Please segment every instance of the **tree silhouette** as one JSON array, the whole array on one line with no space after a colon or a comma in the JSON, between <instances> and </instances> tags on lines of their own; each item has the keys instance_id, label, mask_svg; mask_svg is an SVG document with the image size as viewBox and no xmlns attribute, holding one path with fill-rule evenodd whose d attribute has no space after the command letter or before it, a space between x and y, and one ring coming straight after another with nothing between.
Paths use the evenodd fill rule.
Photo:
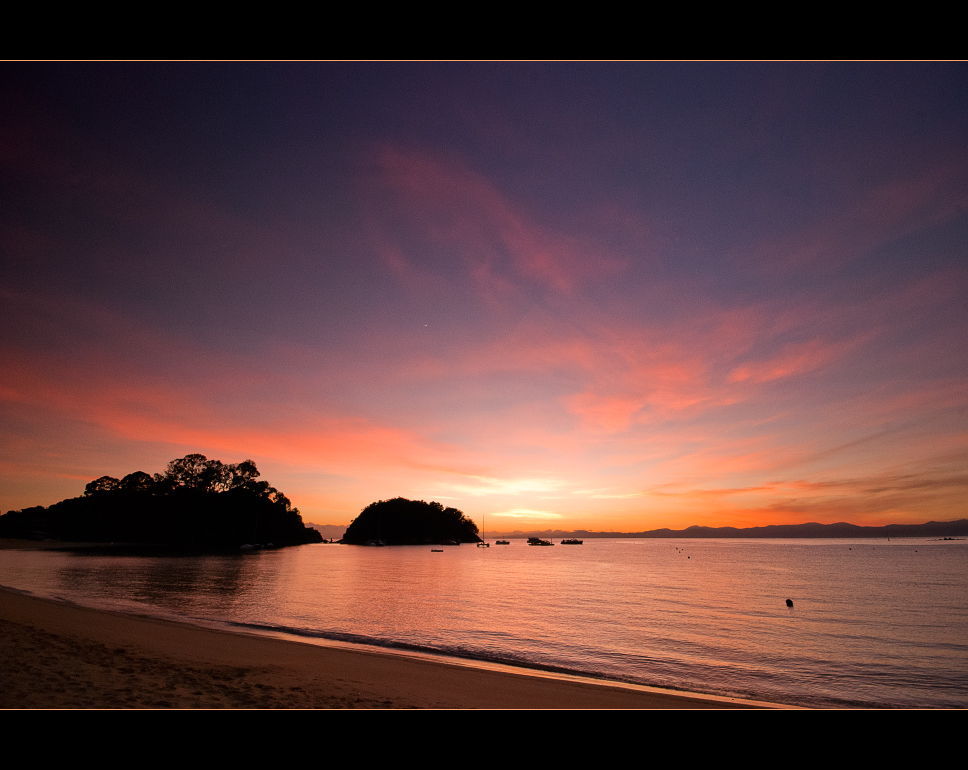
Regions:
<instances>
[{"instance_id":1,"label":"tree silhouette","mask_svg":"<svg viewBox=\"0 0 968 770\"><path fill-rule=\"evenodd\" d=\"M304 526L299 512L285 495L264 481L258 481L259 472L252 460L228 466L197 453L169 462L164 474L151 475L138 470L120 480L105 475L86 485L83 497L64 500L45 509L40 506L0 516L0 536L19 537L46 536L69 541L148 543L205 549L235 547L248 543L289 545L322 541L321 535L315 530Z\"/></svg>"},{"instance_id":2,"label":"tree silhouette","mask_svg":"<svg viewBox=\"0 0 968 770\"><path fill-rule=\"evenodd\" d=\"M352 544L363 544L372 540L379 540L392 545L440 544L448 541L463 542L479 542L477 525L459 510L451 507L446 508L437 502L414 501L399 497L393 499L375 502L366 507L347 529L342 542Z\"/></svg>"}]
</instances>

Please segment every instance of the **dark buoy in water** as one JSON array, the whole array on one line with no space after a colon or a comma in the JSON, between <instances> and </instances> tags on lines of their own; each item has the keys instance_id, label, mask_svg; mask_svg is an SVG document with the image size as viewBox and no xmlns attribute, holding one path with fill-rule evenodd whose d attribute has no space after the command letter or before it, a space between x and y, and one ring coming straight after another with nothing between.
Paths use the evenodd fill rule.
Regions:
<instances>
[{"instance_id":1,"label":"dark buoy in water","mask_svg":"<svg viewBox=\"0 0 968 770\"><path fill-rule=\"evenodd\" d=\"M791 599L787 599L786 602L786 606L790 608L794 607L793 606L793 602Z\"/></svg>"}]
</instances>

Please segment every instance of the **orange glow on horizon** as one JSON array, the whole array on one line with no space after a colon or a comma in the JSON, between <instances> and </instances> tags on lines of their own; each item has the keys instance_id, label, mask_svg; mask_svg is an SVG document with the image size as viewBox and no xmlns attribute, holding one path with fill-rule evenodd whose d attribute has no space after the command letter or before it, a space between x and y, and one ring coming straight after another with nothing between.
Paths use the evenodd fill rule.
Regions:
<instances>
[{"instance_id":1,"label":"orange glow on horizon","mask_svg":"<svg viewBox=\"0 0 968 770\"><path fill-rule=\"evenodd\" d=\"M10 68L2 95L0 168L11 191L0 229L0 513L74 496L97 476L162 471L169 460L196 452L227 463L248 459L314 523L346 524L371 502L398 496L447 502L490 527L605 531L808 522L915 523L965 518L968 495L968 322L968 165L964 161L964 66L952 63L709 66L644 63L554 66L425 63L420 78L402 78L395 64L210 70L202 62L147 72L141 65L25 62ZM249 91L265 85L280 108L254 116ZM224 76L224 101L197 83Z\"/></svg>"}]
</instances>

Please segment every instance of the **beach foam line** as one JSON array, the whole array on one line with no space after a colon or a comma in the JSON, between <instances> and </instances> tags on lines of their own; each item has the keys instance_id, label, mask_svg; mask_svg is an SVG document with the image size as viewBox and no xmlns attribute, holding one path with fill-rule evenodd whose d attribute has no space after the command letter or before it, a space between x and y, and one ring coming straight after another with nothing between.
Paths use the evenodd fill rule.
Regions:
<instances>
[{"instance_id":1,"label":"beach foam line","mask_svg":"<svg viewBox=\"0 0 968 770\"><path fill-rule=\"evenodd\" d=\"M418 651L377 648L322 639L298 639L268 630L233 630L91 608L0 588L0 670L4 671L0 697L0 708L430 708L449 709L750 708L776 705L684 693L469 659L454 659Z\"/></svg>"}]
</instances>

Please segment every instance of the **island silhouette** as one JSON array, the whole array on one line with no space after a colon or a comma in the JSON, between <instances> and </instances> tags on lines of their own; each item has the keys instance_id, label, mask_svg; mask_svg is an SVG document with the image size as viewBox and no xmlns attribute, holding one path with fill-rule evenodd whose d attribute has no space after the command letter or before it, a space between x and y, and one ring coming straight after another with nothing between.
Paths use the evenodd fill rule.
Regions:
<instances>
[{"instance_id":1,"label":"island silhouette","mask_svg":"<svg viewBox=\"0 0 968 770\"><path fill-rule=\"evenodd\" d=\"M140 470L119 479L105 475L87 484L83 496L64 500L47 507L37 506L0 515L0 537L61 540L71 542L146 544L201 550L237 549L241 547L282 546L322 542L321 533L304 525L300 514L285 495L259 478L260 474L252 459L229 465L195 453L168 463L166 472L152 476Z\"/></svg>"},{"instance_id":2,"label":"island silhouette","mask_svg":"<svg viewBox=\"0 0 968 770\"><path fill-rule=\"evenodd\" d=\"M357 545L440 545L480 542L477 525L460 510L444 506L438 502L415 501L399 497L371 503L351 522L342 539L343 543Z\"/></svg>"}]
</instances>

